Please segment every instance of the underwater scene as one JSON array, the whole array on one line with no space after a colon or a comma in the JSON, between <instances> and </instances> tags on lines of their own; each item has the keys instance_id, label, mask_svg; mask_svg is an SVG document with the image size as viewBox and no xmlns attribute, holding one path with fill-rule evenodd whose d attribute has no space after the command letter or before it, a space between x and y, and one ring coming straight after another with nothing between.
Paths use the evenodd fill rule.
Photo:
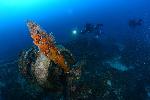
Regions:
<instances>
[{"instance_id":1,"label":"underwater scene","mask_svg":"<svg viewBox=\"0 0 150 100\"><path fill-rule=\"evenodd\" d=\"M150 0L0 0L0 100L150 100Z\"/></svg>"}]
</instances>

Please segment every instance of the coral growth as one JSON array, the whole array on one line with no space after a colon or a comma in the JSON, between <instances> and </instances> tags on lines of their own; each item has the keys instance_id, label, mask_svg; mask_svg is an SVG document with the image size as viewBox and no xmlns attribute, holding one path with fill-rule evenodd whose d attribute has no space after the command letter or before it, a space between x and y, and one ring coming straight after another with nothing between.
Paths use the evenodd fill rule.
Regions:
<instances>
[{"instance_id":1,"label":"coral growth","mask_svg":"<svg viewBox=\"0 0 150 100\"><path fill-rule=\"evenodd\" d=\"M55 43L55 42L54 38L52 34L47 34L44 30L40 28L40 26L31 21L28 21L27 25L30 31L31 36L33 39L35 45L38 46L39 49L41 53L43 53L47 58L48 56L48 59L53 61L54 63L59 65L63 70L65 73L69 72L70 67L68 66L66 60L65 62L64 56L60 54L60 52Z\"/></svg>"}]
</instances>

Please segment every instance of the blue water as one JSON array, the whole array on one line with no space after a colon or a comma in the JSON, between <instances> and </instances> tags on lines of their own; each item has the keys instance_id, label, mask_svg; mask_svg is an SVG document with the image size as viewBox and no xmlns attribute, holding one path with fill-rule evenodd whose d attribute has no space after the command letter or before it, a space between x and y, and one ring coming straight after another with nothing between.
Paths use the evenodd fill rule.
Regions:
<instances>
[{"instance_id":1,"label":"blue water","mask_svg":"<svg viewBox=\"0 0 150 100\"><path fill-rule=\"evenodd\" d=\"M130 45L130 38L136 38L140 40L143 40L146 45L150 45L150 1L148 0L0 0L0 61L8 61L18 56L21 51L32 46L33 44L32 40L29 33L26 23L27 20L32 20L40 25L44 29L45 29L47 33L53 32L57 43L61 43L68 42L78 38L72 34L72 31L77 28L81 28L87 23L93 23L95 24L100 23L104 24L104 32L101 36L99 40L102 43L108 46L111 44L110 41L107 41L107 38L113 38L112 41L116 41L120 48L123 46L119 43L129 42ZM145 22L142 26L136 29L130 29L128 25L129 19L141 19ZM143 45L137 45L142 47L144 52L136 53L142 56L145 52L149 54L150 52L146 51ZM144 58L140 58L143 59L148 59ZM135 52L139 50L135 50ZM137 72L134 74L138 74Z\"/></svg>"},{"instance_id":2,"label":"blue water","mask_svg":"<svg viewBox=\"0 0 150 100\"><path fill-rule=\"evenodd\" d=\"M126 33L126 35L128 31L127 28L127 23L128 19L133 18L143 18L143 20L147 22L148 27L150 14L149 13L150 10L149 5L150 2L147 0L138 0L134 1L128 0L89 0L62 0L64 1L58 0L44 0L46 1L38 0L21 0L23 1L15 0L1 0L0 3L0 38L0 43L1 47L0 52L1 57L5 57L12 56L16 55L19 51L33 44L27 30L26 24L26 20L30 19L36 22L42 26L47 32L53 32L58 42L59 41L66 41L70 39L71 30L75 27L82 27L85 23L89 22L94 23L102 23L106 26L104 27L106 35L110 34L113 35Z\"/></svg>"}]
</instances>

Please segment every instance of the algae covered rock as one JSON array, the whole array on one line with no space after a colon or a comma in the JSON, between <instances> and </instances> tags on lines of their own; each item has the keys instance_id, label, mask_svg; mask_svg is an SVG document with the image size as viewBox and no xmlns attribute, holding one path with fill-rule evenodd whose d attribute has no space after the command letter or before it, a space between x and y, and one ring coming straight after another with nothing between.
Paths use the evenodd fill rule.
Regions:
<instances>
[{"instance_id":1,"label":"algae covered rock","mask_svg":"<svg viewBox=\"0 0 150 100\"><path fill-rule=\"evenodd\" d=\"M19 69L21 73L28 81L38 85L45 88L49 89L56 88L54 89L58 88L62 90L62 84L61 84L64 79L63 77L65 77L62 69L56 64L52 61L47 58L44 54L40 53L36 47L32 47L27 50L24 50L21 54L19 60ZM67 76L73 80L79 79L81 75L81 66L84 64L79 62L75 64L75 60L73 56L72 55L69 50L65 49L63 46L59 45L56 47L59 47L60 51L61 54L64 55L65 58L68 62L68 64L73 66L70 71L70 72ZM77 66L79 67L76 67Z\"/></svg>"}]
</instances>

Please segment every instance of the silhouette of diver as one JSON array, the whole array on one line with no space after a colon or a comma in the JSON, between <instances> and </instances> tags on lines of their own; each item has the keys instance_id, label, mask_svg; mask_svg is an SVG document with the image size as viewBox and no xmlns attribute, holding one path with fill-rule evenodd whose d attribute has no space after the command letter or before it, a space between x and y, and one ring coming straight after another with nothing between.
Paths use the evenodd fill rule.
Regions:
<instances>
[{"instance_id":1,"label":"silhouette of diver","mask_svg":"<svg viewBox=\"0 0 150 100\"><path fill-rule=\"evenodd\" d=\"M103 32L102 30L103 28L103 24L97 24L95 25L87 23L87 25L86 23L83 29L82 29L80 34L93 33L95 33L93 34L97 37L95 38L99 38L100 34L104 33Z\"/></svg>"},{"instance_id":2,"label":"silhouette of diver","mask_svg":"<svg viewBox=\"0 0 150 100\"><path fill-rule=\"evenodd\" d=\"M144 22L142 19L130 19L128 22L129 27L134 28L138 26L142 26Z\"/></svg>"}]
</instances>

